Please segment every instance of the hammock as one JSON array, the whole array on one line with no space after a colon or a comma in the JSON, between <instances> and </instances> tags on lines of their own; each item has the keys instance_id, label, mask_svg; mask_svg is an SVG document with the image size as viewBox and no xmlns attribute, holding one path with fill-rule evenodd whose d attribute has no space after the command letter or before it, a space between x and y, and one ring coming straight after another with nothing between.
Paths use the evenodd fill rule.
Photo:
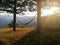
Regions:
<instances>
[{"instance_id":1,"label":"hammock","mask_svg":"<svg viewBox=\"0 0 60 45\"><path fill-rule=\"evenodd\" d=\"M25 23L24 23L19 20L18 21L19 23L26 26L32 22L36 16L36 14L29 22Z\"/></svg>"}]
</instances>

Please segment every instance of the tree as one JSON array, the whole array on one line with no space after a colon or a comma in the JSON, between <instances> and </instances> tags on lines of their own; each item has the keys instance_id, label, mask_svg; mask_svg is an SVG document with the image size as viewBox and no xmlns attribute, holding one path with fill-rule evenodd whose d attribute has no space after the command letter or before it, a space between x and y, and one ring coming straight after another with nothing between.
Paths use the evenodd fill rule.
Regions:
<instances>
[{"instance_id":1,"label":"tree","mask_svg":"<svg viewBox=\"0 0 60 45\"><path fill-rule=\"evenodd\" d=\"M16 6L17 0L15 0L14 5L14 16L13 25L14 23L13 27L13 31L16 31Z\"/></svg>"},{"instance_id":2,"label":"tree","mask_svg":"<svg viewBox=\"0 0 60 45\"><path fill-rule=\"evenodd\" d=\"M14 13L14 15L13 19L14 17L13 21L14 19L13 25L14 23L13 30L14 31L16 31L16 14L21 13L24 11L28 10L24 8L26 8L27 5L29 8L28 7L29 11L35 11L34 10L35 9L31 7L34 5L35 5L37 4L33 2L36 0L23 0L25 1L21 0L1 0L2 3L1 3L0 7L2 7L2 9L0 8L1 11L6 11L7 12ZM31 10L31 9L32 9L32 10Z\"/></svg>"},{"instance_id":3,"label":"tree","mask_svg":"<svg viewBox=\"0 0 60 45\"><path fill-rule=\"evenodd\" d=\"M42 27L42 23L41 20L42 22L41 15L41 9L46 6L45 3L43 3L45 5L42 5L42 1L43 2L46 2L46 0L37 0L37 35L36 33L37 40L40 40L40 35Z\"/></svg>"},{"instance_id":4,"label":"tree","mask_svg":"<svg viewBox=\"0 0 60 45\"><path fill-rule=\"evenodd\" d=\"M4 9L0 9L0 10L5 11L12 13L14 13L13 17L14 15L13 19L14 17L14 24L13 29L15 32L16 24L15 26L16 22L16 14L22 13L24 11L28 11L26 10L31 11L35 11L36 9L36 8L33 8L34 4L36 6L37 5L37 21L38 28L41 23L40 21L41 21L40 17L41 19L41 7L44 7L46 5L41 5L43 1L43 4L45 4L46 0L3 0L5 1L1 0L2 4L1 2L0 8L1 7ZM27 7L29 8L26 8Z\"/></svg>"},{"instance_id":5,"label":"tree","mask_svg":"<svg viewBox=\"0 0 60 45\"><path fill-rule=\"evenodd\" d=\"M41 0L37 0L37 32L40 33L41 27Z\"/></svg>"}]
</instances>

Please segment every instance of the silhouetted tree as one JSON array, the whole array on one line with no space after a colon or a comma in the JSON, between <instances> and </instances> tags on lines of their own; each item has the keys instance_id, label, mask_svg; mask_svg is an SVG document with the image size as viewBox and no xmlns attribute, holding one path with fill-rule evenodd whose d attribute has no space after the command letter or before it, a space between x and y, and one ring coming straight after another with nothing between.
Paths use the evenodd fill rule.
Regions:
<instances>
[{"instance_id":1,"label":"silhouetted tree","mask_svg":"<svg viewBox=\"0 0 60 45\"><path fill-rule=\"evenodd\" d=\"M32 8L33 5L37 5L34 3L35 0L24 0L24 1L23 0L0 0L1 1L0 3L2 4L0 5L0 7L2 7L3 9L0 8L1 11L6 11L11 13L14 13L14 17L13 17L14 19L13 20L14 21L13 24L15 25L13 26L13 31L16 31L16 14L18 14L18 13L22 13L23 11L26 11L27 9L25 9L27 5L29 8L28 7L29 11L33 11L33 10L31 10L31 8L34 9L34 8ZM2 2L2 3L1 3Z\"/></svg>"},{"instance_id":2,"label":"silhouetted tree","mask_svg":"<svg viewBox=\"0 0 60 45\"><path fill-rule=\"evenodd\" d=\"M37 5L37 22L38 27L41 27L41 21L40 23L41 19L40 20L41 16L41 9L42 5L41 7L41 2L46 2L46 0L23 0L25 1L21 0L1 0L2 3L1 3L0 7L2 7L3 9L0 8L1 9L0 10L5 11L12 13L14 13L14 18L13 16L14 20L14 24L13 29L15 32L16 24L16 14L22 13L23 11L27 11L27 8L25 7L28 7L29 11L35 11L36 9L36 8L33 8L35 4L35 7Z\"/></svg>"}]
</instances>

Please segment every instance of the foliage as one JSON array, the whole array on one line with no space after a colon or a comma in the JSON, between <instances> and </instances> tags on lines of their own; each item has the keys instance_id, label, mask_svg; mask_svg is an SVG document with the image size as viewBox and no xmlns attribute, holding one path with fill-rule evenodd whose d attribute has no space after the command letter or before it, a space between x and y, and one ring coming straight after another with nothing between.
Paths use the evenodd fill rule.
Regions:
<instances>
[{"instance_id":1,"label":"foliage","mask_svg":"<svg viewBox=\"0 0 60 45\"><path fill-rule=\"evenodd\" d=\"M23 11L27 11L28 10L28 11L35 11L37 7L36 6L37 5L37 0L25 0L23 1L23 0L17 0L17 2L16 2L16 12L17 14L22 13ZM4 0L4 1L3 0L0 0L0 7L3 7L3 9L2 9L3 11L6 11L11 13L14 13L14 0ZM47 0L43 0L41 1L42 7L45 7L48 1ZM1 10L1 9L0 10Z\"/></svg>"},{"instance_id":2,"label":"foliage","mask_svg":"<svg viewBox=\"0 0 60 45\"><path fill-rule=\"evenodd\" d=\"M21 0L17 0L16 7L16 9L17 13L16 11L17 14L27 10L29 9L29 11L34 11L36 9L32 7L37 4L35 2L37 1L34 0L30 1L32 0L23 0L25 1ZM4 8L2 9L0 9L1 10L6 11L12 13L14 13L14 0L3 0L5 1L1 0L0 1L0 7Z\"/></svg>"},{"instance_id":3,"label":"foliage","mask_svg":"<svg viewBox=\"0 0 60 45\"><path fill-rule=\"evenodd\" d=\"M14 25L12 20L11 23L8 24L8 27L13 27ZM17 22L16 25L17 28L19 26Z\"/></svg>"}]
</instances>

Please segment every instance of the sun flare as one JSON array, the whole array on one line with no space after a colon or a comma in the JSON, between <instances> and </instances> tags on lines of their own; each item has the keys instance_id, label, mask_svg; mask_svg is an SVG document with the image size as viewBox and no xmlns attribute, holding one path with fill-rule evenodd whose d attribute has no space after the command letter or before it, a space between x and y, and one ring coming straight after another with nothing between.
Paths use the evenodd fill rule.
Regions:
<instances>
[{"instance_id":1,"label":"sun flare","mask_svg":"<svg viewBox=\"0 0 60 45\"><path fill-rule=\"evenodd\" d=\"M59 8L57 7L52 7L49 9L42 9L41 12L42 12L41 16L45 16L50 15L56 13L58 13Z\"/></svg>"}]
</instances>

